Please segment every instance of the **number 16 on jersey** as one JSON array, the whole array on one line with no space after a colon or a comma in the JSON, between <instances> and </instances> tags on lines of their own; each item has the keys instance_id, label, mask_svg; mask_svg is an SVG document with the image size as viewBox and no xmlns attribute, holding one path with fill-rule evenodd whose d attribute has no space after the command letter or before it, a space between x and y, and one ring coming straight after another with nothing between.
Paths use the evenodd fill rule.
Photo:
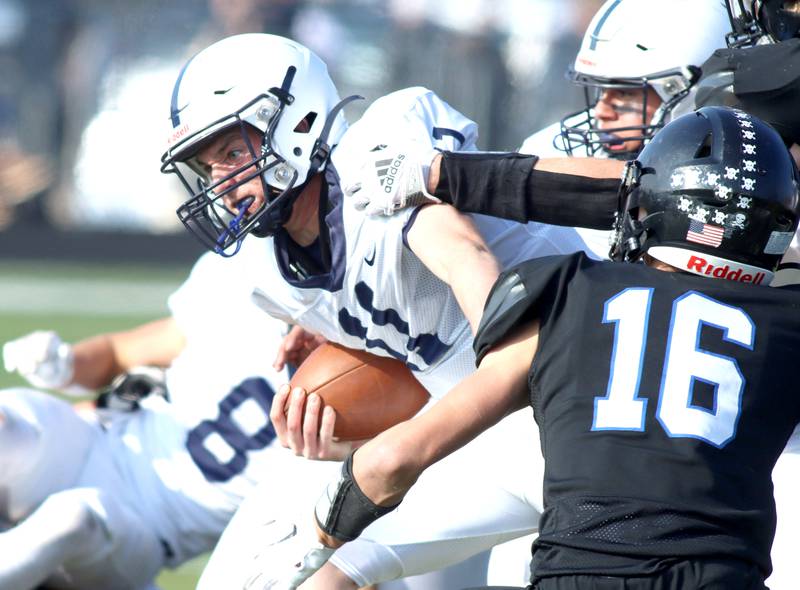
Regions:
<instances>
[{"instance_id":1,"label":"number 16 on jersey","mask_svg":"<svg viewBox=\"0 0 800 590\"><path fill-rule=\"evenodd\" d=\"M724 339L751 351L753 347L755 327L751 319L742 309L725 304L691 290L675 300L670 321L668 341L663 367L656 417L669 436L695 438L721 448L734 438L741 409L741 401L745 380L735 359L699 349L699 337L704 324L722 330ZM639 396L653 292L652 288L628 288L606 301L603 323L616 323L607 394L596 398L592 430L644 431L647 400ZM714 388L714 402L711 410L691 404L695 382L705 382Z\"/></svg>"}]
</instances>

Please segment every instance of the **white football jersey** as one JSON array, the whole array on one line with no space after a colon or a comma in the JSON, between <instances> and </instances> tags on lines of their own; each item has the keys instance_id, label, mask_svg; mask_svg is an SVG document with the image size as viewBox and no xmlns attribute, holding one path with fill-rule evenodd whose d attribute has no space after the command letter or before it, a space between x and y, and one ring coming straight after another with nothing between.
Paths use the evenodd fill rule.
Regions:
<instances>
[{"instance_id":1,"label":"white football jersey","mask_svg":"<svg viewBox=\"0 0 800 590\"><path fill-rule=\"evenodd\" d=\"M152 527L170 545L173 564L210 549L245 495L270 475L267 466L273 456L288 452L278 444L268 415L274 391L289 379L287 373L274 371L272 364L286 327L254 306L241 282L233 282L229 263L212 252L199 259L187 281L169 299L170 311L187 338L185 348L166 373L170 403L156 397L144 399L141 411L119 416L110 426L107 438L119 470Z\"/></svg>"},{"instance_id":2,"label":"white football jersey","mask_svg":"<svg viewBox=\"0 0 800 590\"><path fill-rule=\"evenodd\" d=\"M558 147L563 143L560 137L561 124L556 122L529 136L518 150L520 153L531 154L544 158L565 157L566 153ZM583 249L592 257L599 260L608 259L609 251L611 246L612 232L608 231L576 227L575 230L587 246ZM588 157L585 146L578 146L573 152L574 156ZM599 150L593 157L603 157L603 151Z\"/></svg>"},{"instance_id":3,"label":"white football jersey","mask_svg":"<svg viewBox=\"0 0 800 590\"><path fill-rule=\"evenodd\" d=\"M422 150L474 150L477 126L425 88L410 88L378 99L348 131L333 152L332 164L326 171L330 211L326 217L332 261L330 272L301 279L293 275L284 239L264 240L248 238L237 256L240 272L255 281L254 298L259 306L273 316L295 323L344 345L399 359L406 363L434 396L439 396L475 368L471 330L451 290L422 264L405 243L405 234L419 210L410 209L390 217L369 217L354 208L338 187L347 186L357 175L369 151L378 145L396 142L416 142ZM478 215L472 217L492 250L504 267L537 256L573 252L585 246L571 228L519 223Z\"/></svg>"}]
</instances>

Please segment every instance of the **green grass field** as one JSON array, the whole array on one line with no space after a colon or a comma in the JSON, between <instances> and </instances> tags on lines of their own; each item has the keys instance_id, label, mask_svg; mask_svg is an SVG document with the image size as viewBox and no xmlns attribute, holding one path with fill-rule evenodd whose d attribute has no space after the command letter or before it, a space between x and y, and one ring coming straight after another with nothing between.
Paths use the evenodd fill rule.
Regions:
<instances>
[{"instance_id":1,"label":"green grass field","mask_svg":"<svg viewBox=\"0 0 800 590\"><path fill-rule=\"evenodd\" d=\"M40 263L32 264L0 263L0 343L37 329L54 329L66 340L71 341L102 332L126 329L166 315L168 311L166 304L167 296L181 283L188 273L189 267L99 266ZM198 558L173 571L165 571L157 578L161 590L188 590L194 588L205 559ZM0 387L23 385L24 380L0 370Z\"/></svg>"}]
</instances>

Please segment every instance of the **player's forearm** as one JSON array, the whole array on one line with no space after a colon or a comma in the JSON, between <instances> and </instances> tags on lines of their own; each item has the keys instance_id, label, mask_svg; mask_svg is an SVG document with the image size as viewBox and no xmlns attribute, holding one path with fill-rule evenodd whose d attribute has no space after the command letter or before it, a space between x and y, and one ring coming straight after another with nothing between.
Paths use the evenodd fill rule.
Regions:
<instances>
[{"instance_id":1,"label":"player's forearm","mask_svg":"<svg viewBox=\"0 0 800 590\"><path fill-rule=\"evenodd\" d=\"M115 354L112 340L109 334L101 334L81 341L73 345L74 361L74 371L72 383L94 390L98 389L108 384L121 370L120 366Z\"/></svg>"},{"instance_id":2,"label":"player's forearm","mask_svg":"<svg viewBox=\"0 0 800 590\"><path fill-rule=\"evenodd\" d=\"M534 156L512 153L445 152L433 160L428 179L428 190L437 197L464 212L487 214L520 222L535 221L558 225L587 227L597 229L611 229L617 206L617 192L624 163L616 160L585 158L556 158L540 160Z\"/></svg>"},{"instance_id":3,"label":"player's forearm","mask_svg":"<svg viewBox=\"0 0 800 590\"><path fill-rule=\"evenodd\" d=\"M117 375L137 366L148 365L167 367L180 352L185 344L184 337L173 318L165 318L138 327L128 331L104 334L88 338L73 345L74 361L74 370L73 383L79 384L90 389L97 389L106 385Z\"/></svg>"},{"instance_id":4,"label":"player's forearm","mask_svg":"<svg viewBox=\"0 0 800 590\"><path fill-rule=\"evenodd\" d=\"M315 507L318 539L331 549L358 537L367 526L396 508L424 470L464 445L512 411L522 407L527 403L527 373L538 343L538 324L534 323L513 334L484 357L479 369L460 383L429 410L380 434L346 459L340 476L328 485Z\"/></svg>"},{"instance_id":5,"label":"player's forearm","mask_svg":"<svg viewBox=\"0 0 800 590\"><path fill-rule=\"evenodd\" d=\"M527 402L527 375L538 341L538 325L531 325L511 337L507 342L485 357L480 368L457 385L427 411L409 421L394 426L367 443L354 454L353 472L359 487L370 500L381 506L393 506L400 502L422 473L429 467L463 446L510 413L523 407Z\"/></svg>"}]
</instances>

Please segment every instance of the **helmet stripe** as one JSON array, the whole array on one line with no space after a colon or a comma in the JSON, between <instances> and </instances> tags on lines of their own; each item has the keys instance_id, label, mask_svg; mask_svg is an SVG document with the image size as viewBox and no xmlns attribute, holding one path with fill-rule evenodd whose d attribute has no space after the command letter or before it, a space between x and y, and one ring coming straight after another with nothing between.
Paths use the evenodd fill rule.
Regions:
<instances>
[{"instance_id":1,"label":"helmet stripe","mask_svg":"<svg viewBox=\"0 0 800 590\"><path fill-rule=\"evenodd\" d=\"M598 40L598 36L601 29L610 15L623 0L615 0L609 7L607 11L600 17L595 28L592 32L591 41L589 49L593 50L596 49L597 44Z\"/></svg>"},{"instance_id":2,"label":"helmet stripe","mask_svg":"<svg viewBox=\"0 0 800 590\"><path fill-rule=\"evenodd\" d=\"M179 90L182 79L189 65L195 57L191 57L185 64L179 74L172 92L170 110L170 116L173 128L177 128L180 124L180 112L184 109L186 105L180 108L177 107L177 102Z\"/></svg>"}]
</instances>

